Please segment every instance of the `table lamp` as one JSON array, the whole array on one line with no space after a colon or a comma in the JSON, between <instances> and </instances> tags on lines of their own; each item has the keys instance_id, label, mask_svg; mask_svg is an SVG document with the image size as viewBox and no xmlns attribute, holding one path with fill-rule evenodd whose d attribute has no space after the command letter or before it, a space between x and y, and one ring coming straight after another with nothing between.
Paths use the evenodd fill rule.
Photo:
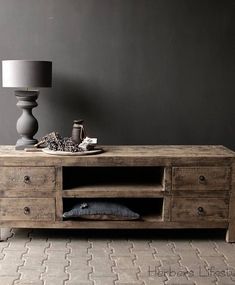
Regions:
<instances>
[{"instance_id":1,"label":"table lamp","mask_svg":"<svg viewBox=\"0 0 235 285\"><path fill-rule=\"evenodd\" d=\"M36 101L39 95L39 91L32 88L43 87L51 87L52 81L52 62L48 61L15 60L2 60L2 87L21 88L15 91L15 95L18 101L16 105L22 109L22 114L19 118L17 122L16 127L17 131L20 136L16 143L16 149L21 150L27 148L32 147L38 142L34 137L38 130L38 123L36 119L32 113L32 109L38 105Z\"/></svg>"}]
</instances>

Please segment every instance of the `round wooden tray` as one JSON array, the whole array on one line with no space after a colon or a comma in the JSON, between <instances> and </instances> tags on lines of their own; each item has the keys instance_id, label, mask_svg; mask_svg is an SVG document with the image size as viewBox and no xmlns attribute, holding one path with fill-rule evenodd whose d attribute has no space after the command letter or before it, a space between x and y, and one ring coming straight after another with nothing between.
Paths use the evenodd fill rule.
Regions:
<instances>
[{"instance_id":1,"label":"round wooden tray","mask_svg":"<svg viewBox=\"0 0 235 285\"><path fill-rule=\"evenodd\" d=\"M89 155L98 154L103 152L103 149L95 149L87 151L79 152L72 152L60 151L56 151L50 150L47 148L43 148L42 151L48 154L54 155L71 156L80 156Z\"/></svg>"}]
</instances>

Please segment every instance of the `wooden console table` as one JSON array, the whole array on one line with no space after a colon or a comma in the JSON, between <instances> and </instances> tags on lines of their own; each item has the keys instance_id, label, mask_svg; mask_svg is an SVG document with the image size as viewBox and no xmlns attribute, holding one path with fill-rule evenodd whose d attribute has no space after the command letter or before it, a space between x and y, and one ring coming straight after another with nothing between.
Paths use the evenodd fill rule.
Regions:
<instances>
[{"instance_id":1,"label":"wooden console table","mask_svg":"<svg viewBox=\"0 0 235 285\"><path fill-rule=\"evenodd\" d=\"M0 146L0 227L15 228L106 228L120 229L139 228L145 229L156 228L223 228L227 229L226 241L235 242L235 153L222 146L103 146L104 152L100 154L87 156L56 156L38 152L15 151L13 146ZM69 209L70 202L91 198L103 198L122 201L141 215L140 220L126 221L63 220L63 212Z\"/></svg>"}]
</instances>

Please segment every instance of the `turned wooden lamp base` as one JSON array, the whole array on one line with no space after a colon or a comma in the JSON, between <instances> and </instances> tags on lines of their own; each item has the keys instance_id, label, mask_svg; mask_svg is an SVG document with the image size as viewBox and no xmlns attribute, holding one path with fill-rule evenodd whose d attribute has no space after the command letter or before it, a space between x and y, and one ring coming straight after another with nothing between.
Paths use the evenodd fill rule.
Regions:
<instances>
[{"instance_id":1,"label":"turned wooden lamp base","mask_svg":"<svg viewBox=\"0 0 235 285\"><path fill-rule=\"evenodd\" d=\"M32 111L32 109L38 106L37 102L36 101L38 97L39 93L38 89L33 91L23 90L18 90L14 92L18 101L16 105L20 108L22 109L22 114L19 118L17 122L16 127L17 131L20 136L16 143L15 149L18 150L24 150L22 149L34 147L34 145L38 142L34 137L38 130L38 124L37 119L33 116Z\"/></svg>"}]
</instances>

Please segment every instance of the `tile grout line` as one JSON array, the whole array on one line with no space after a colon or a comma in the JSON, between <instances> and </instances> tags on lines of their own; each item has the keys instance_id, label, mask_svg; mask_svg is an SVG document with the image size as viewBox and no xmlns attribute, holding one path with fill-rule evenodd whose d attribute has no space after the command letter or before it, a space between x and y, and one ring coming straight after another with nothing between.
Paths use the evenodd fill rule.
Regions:
<instances>
[{"instance_id":1,"label":"tile grout line","mask_svg":"<svg viewBox=\"0 0 235 285\"><path fill-rule=\"evenodd\" d=\"M43 278L43 274L46 273L47 269L47 265L45 265L45 262L48 260L49 256L47 252L47 251L51 246L51 242L49 242L47 241L49 241L48 237L46 241L48 242L48 244L49 245L44 248L44 252L46 256L42 261L42 266L44 266L44 271L41 272L40 277L39 279L42 280L44 285L45 285L45 280Z\"/></svg>"},{"instance_id":2,"label":"tile grout line","mask_svg":"<svg viewBox=\"0 0 235 285\"><path fill-rule=\"evenodd\" d=\"M201 253L200 249L195 246L193 246L193 241L192 239L191 244L192 248L195 248L196 249L199 260L203 261L205 264L205 268L208 269L209 269L210 264L209 264L207 260L205 259L200 255ZM213 284L218 285L218 281L219 281L217 276L215 276L215 283ZM208 240L207 240L208 242L210 241Z\"/></svg>"},{"instance_id":3,"label":"tile grout line","mask_svg":"<svg viewBox=\"0 0 235 285\"><path fill-rule=\"evenodd\" d=\"M188 266L187 265L183 265L181 262L183 259L180 254L177 255L180 257L179 261L179 265L186 268L187 272L190 272L190 270ZM188 281L192 281L188 275L187 273L186 276L186 277ZM176 247L174 242L172 242L174 251L176 250ZM196 281L193 281L194 285L197 285ZM192 248L191 244L191 241L189 241L189 244ZM198 255L196 251L195 249L195 251L198 258ZM175 253L176 255L176 252Z\"/></svg>"},{"instance_id":4,"label":"tile grout line","mask_svg":"<svg viewBox=\"0 0 235 285\"><path fill-rule=\"evenodd\" d=\"M66 285L69 280L71 280L71 275L68 271L67 273L67 269L71 266L71 260L68 259L68 258L72 251L71 244L72 239L71 238L67 241L66 245L66 249L67 247L68 251L69 252L65 253L65 260L69 261L68 262L68 266L67 264L64 268L64 271L67 275L67 279L64 279L63 281L63 285ZM69 245L70 243L70 247Z\"/></svg>"},{"instance_id":5,"label":"tile grout line","mask_svg":"<svg viewBox=\"0 0 235 285\"><path fill-rule=\"evenodd\" d=\"M88 244L89 242L89 246L87 248L87 252L88 256L90 254L91 259L90 257L87 261L88 269L90 266L91 270L92 271L88 272L88 280L92 282L93 285L95 284L95 280L93 280L91 275L92 275L93 272L94 274L94 266L93 266L90 264L93 259L93 254L88 252L90 251L89 250L93 248L93 242L88 239L87 240Z\"/></svg>"},{"instance_id":6,"label":"tile grout line","mask_svg":"<svg viewBox=\"0 0 235 285\"><path fill-rule=\"evenodd\" d=\"M23 256L29 252L29 247L26 247L27 243L30 243L31 240L30 233L29 231L27 237L28 237L28 241L25 242L24 247L27 250L21 254L21 259L23 262L22 264L17 266L17 271L15 272L19 273L19 277L13 281L13 285L17 284L15 283L19 281L20 281L22 275L23 274L19 272L20 268L24 266L26 261L23 257Z\"/></svg>"},{"instance_id":7,"label":"tile grout line","mask_svg":"<svg viewBox=\"0 0 235 285\"><path fill-rule=\"evenodd\" d=\"M136 266L137 255L134 253L133 253L134 247L135 249L134 244L134 242L131 242L132 246L129 248L133 250L131 251L130 249L131 255L132 253L134 257L132 260L133 266ZM140 276L141 272L140 266L137 266L138 270L136 273L136 276L137 280L141 281L142 283L142 285L145 285L146 283L145 281L141 280Z\"/></svg>"},{"instance_id":8,"label":"tile grout line","mask_svg":"<svg viewBox=\"0 0 235 285\"><path fill-rule=\"evenodd\" d=\"M114 272L114 267L117 267L115 260L112 259L112 257L114 253L115 250L114 249L111 245L112 241L112 240L108 241L107 242L107 246L110 250L109 254L109 258L112 263L111 268L111 273L112 271L115 275L116 277L117 278L113 280L113 284L115 285L118 280L118 274Z\"/></svg>"},{"instance_id":9,"label":"tile grout line","mask_svg":"<svg viewBox=\"0 0 235 285\"><path fill-rule=\"evenodd\" d=\"M6 255L4 252L4 251L7 247L8 249L10 245L10 243L9 239L13 237L14 236L14 232L12 230L14 229L11 229L12 233L13 234L9 237L7 237L7 242L6 246L1 249L0 253L4 254L3 255L3 256L0 260L4 260L4 259Z\"/></svg>"},{"instance_id":10,"label":"tile grout line","mask_svg":"<svg viewBox=\"0 0 235 285\"><path fill-rule=\"evenodd\" d=\"M157 260L156 256L157 258L157 254L158 252L156 248L156 247L152 245L153 241L152 239L150 243L149 243L151 248L155 249L154 250L154 252L152 253L155 260ZM166 276L168 275L164 274L164 276L166 279L167 280L163 280L163 285L167 285L167 282L171 280ZM159 265L158 267L160 270L163 266L162 260L159 258L160 267Z\"/></svg>"},{"instance_id":11,"label":"tile grout line","mask_svg":"<svg viewBox=\"0 0 235 285\"><path fill-rule=\"evenodd\" d=\"M218 255L219 253L220 255L223 259L224 263L228 266L228 268L230 267L235 268L235 267L230 266L228 262L227 263L227 259L225 255L221 252L220 251L218 245L217 246L216 242L213 242L215 246L215 248L214 248L217 253L218 251ZM219 281L218 277L216 275L216 285L218 285L218 281ZM235 282L232 278L230 275L230 277L231 281L234 281L235 284Z\"/></svg>"}]
</instances>

